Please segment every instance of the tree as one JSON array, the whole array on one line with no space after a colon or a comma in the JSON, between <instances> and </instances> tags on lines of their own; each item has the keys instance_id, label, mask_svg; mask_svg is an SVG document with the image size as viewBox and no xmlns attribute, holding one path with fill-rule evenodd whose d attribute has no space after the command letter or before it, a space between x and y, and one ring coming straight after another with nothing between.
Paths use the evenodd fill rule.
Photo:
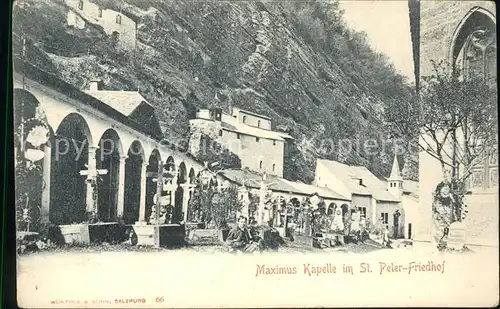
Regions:
<instances>
[{"instance_id":1,"label":"tree","mask_svg":"<svg viewBox=\"0 0 500 309\"><path fill-rule=\"evenodd\" d=\"M204 222L209 227L214 227L219 229L224 228L231 219L236 217L236 212L242 208L242 205L239 199L237 187L233 185L227 187L220 190L217 190L212 187L204 188L200 186L196 187L192 197L189 202L189 208L190 220L201 222Z\"/></svg>"},{"instance_id":2,"label":"tree","mask_svg":"<svg viewBox=\"0 0 500 309\"><path fill-rule=\"evenodd\" d=\"M391 124L393 131L396 135L409 137L414 140L418 139L418 148L438 161L442 169L443 181L436 187L435 198L433 208L436 220L444 221L443 233L446 233L446 227L453 222L462 220L463 198L467 189L465 183L474 168L495 151L498 137L496 104L497 94L495 90L487 84L486 80L477 76L465 79L459 70L450 71L448 65L444 62L434 63L434 71L432 75L422 78L422 87L420 93L409 102L401 102L392 105L390 112L386 113L386 120ZM445 209L450 213L440 215L438 209Z\"/></svg>"},{"instance_id":3,"label":"tree","mask_svg":"<svg viewBox=\"0 0 500 309\"><path fill-rule=\"evenodd\" d=\"M444 174L450 174L450 178L462 182L469 177L473 168L482 162L483 158L496 148L497 142L497 111L496 107L497 97L496 91L487 85L482 78L462 79L459 71L449 74L444 63L435 65L435 74L423 79L424 85L420 98L421 105L420 126L421 148L439 161Z\"/></svg>"}]
</instances>

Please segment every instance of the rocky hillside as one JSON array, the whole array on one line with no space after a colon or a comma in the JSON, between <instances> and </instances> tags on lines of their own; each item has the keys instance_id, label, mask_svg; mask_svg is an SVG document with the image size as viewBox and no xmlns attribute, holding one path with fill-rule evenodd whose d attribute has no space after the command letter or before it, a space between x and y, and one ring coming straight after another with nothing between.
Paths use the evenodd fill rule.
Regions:
<instances>
[{"instance_id":1,"label":"rocky hillside","mask_svg":"<svg viewBox=\"0 0 500 309\"><path fill-rule=\"evenodd\" d=\"M114 47L112 37L107 35L99 25L88 24L84 29L69 28L66 19L69 8L63 0L25 0L23 7L15 6L13 22L13 45L15 54L20 52L20 38L24 32L28 39L27 60L80 88L86 88L90 79L98 77L103 81L107 90L139 90L146 99L158 108L158 115L166 137L175 140L188 138L188 120L198 108L218 105L228 110L231 105L271 116L275 126L287 127L295 140L285 158L285 177L310 182L314 176L315 157L319 157L368 166L377 176L389 176L392 159L392 147L380 144L388 138L387 130L382 120L386 101L404 99L410 92L402 76L397 75L384 56L372 51L363 35L349 29L336 2L326 2L194 1L175 1L93 0L102 7L121 11L137 23L137 43L135 49L120 51ZM363 149L363 142L369 138L378 139L380 151L370 155ZM339 150L339 141L346 140L353 144L353 151L348 152Z\"/></svg>"}]
</instances>

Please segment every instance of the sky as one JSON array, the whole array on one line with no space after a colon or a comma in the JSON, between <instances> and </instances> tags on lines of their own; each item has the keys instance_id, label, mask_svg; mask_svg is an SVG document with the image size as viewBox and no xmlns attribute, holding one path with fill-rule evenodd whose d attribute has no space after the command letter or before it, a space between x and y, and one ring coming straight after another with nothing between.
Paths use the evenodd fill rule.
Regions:
<instances>
[{"instance_id":1,"label":"sky","mask_svg":"<svg viewBox=\"0 0 500 309\"><path fill-rule=\"evenodd\" d=\"M407 76L410 83L414 81L412 48L408 7L408 0L393 0L389 1L375 0L346 0L340 2L340 6L345 12L345 19L349 26L353 29L366 32L371 45L376 51L386 54L400 74Z\"/></svg>"}]
</instances>

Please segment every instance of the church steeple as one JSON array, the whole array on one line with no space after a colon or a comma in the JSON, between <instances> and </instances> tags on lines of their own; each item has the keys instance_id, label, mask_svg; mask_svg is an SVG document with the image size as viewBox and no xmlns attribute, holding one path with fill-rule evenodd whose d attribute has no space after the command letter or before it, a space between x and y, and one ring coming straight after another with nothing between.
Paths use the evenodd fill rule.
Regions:
<instances>
[{"instance_id":1,"label":"church steeple","mask_svg":"<svg viewBox=\"0 0 500 309\"><path fill-rule=\"evenodd\" d=\"M393 163L390 177L388 179L388 191L398 197L400 197L402 192L403 178L402 178L397 157L397 155L394 155L394 159Z\"/></svg>"}]
</instances>

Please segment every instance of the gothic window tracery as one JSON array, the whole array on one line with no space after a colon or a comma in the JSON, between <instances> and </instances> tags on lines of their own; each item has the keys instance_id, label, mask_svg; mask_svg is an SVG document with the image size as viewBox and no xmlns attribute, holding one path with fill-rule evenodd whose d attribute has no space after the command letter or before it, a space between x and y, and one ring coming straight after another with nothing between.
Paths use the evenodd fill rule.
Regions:
<instances>
[{"instance_id":1,"label":"gothic window tracery","mask_svg":"<svg viewBox=\"0 0 500 309\"><path fill-rule=\"evenodd\" d=\"M497 82L496 41L496 26L492 20L480 11L476 11L470 15L466 21L462 26L456 38L455 44L453 47L453 69L460 74L460 78L464 79L479 78L483 79L492 87L496 87ZM474 167L468 180L471 189L486 188L490 188L498 185L498 156L496 150L491 153L484 156L480 163Z\"/></svg>"}]
</instances>

